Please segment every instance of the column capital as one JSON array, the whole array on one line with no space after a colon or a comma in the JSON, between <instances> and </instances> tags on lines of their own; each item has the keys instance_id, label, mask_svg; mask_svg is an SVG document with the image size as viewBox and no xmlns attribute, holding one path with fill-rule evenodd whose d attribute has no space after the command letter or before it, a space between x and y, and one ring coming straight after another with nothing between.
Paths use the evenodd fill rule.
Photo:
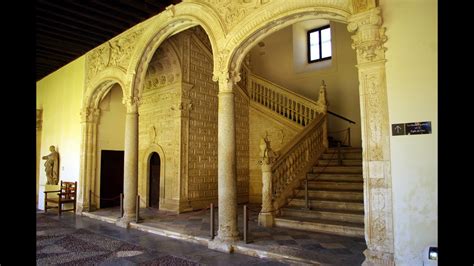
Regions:
<instances>
[{"instance_id":1,"label":"column capital","mask_svg":"<svg viewBox=\"0 0 474 266\"><path fill-rule=\"evenodd\" d=\"M137 113L138 111L138 107L140 103L140 98L135 96L136 97L127 96L122 98L122 103L126 105L127 111L127 113Z\"/></svg>"},{"instance_id":2,"label":"column capital","mask_svg":"<svg viewBox=\"0 0 474 266\"><path fill-rule=\"evenodd\" d=\"M235 84L241 80L240 73L240 72L233 70L229 71L223 71L213 75L213 81L218 81L219 83L219 92L233 92L233 88Z\"/></svg>"},{"instance_id":3,"label":"column capital","mask_svg":"<svg viewBox=\"0 0 474 266\"><path fill-rule=\"evenodd\" d=\"M353 41L352 48L356 49L358 62L359 64L369 62L379 61L385 59L385 52L386 48L382 45L388 40L385 34L386 27L381 27L382 23L381 11L380 6L366 11L352 15L348 20L349 23L347 27L349 32L354 32L354 35L351 37Z\"/></svg>"},{"instance_id":4,"label":"column capital","mask_svg":"<svg viewBox=\"0 0 474 266\"><path fill-rule=\"evenodd\" d=\"M87 107L82 109L80 114L81 116L81 123L97 123L99 120L100 114L100 110L99 108Z\"/></svg>"}]
</instances>

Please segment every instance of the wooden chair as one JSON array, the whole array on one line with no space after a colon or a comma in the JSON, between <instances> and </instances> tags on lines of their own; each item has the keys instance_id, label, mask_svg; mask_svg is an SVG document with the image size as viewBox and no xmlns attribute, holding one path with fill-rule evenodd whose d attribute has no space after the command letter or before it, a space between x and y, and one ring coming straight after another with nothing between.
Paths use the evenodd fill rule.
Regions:
<instances>
[{"instance_id":1,"label":"wooden chair","mask_svg":"<svg viewBox=\"0 0 474 266\"><path fill-rule=\"evenodd\" d=\"M75 214L76 208L76 198L77 186L77 182L69 182L61 181L60 190L50 191L44 191L45 195L44 200L45 198L44 207L47 214L47 209L54 208L58 208L58 215L61 216L61 213L67 211L73 211ZM73 209L63 209L62 205L66 203L73 203ZM48 198L48 193L57 193L58 197ZM57 204L57 206L48 206L48 202Z\"/></svg>"}]
</instances>

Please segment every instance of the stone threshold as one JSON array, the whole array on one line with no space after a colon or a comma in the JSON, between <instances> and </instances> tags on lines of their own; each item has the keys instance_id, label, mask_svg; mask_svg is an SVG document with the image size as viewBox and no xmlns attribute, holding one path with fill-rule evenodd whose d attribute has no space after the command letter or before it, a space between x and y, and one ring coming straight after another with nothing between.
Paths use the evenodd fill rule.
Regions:
<instances>
[{"instance_id":1,"label":"stone threshold","mask_svg":"<svg viewBox=\"0 0 474 266\"><path fill-rule=\"evenodd\" d=\"M328 265L317 261L307 259L286 254L277 253L266 250L257 245L249 243L247 245L243 242L239 242L232 244L234 252L264 259L273 259L281 262L288 263L292 265L296 264L301 265ZM130 228L162 236L185 241L197 244L208 246L211 238L206 238L169 230L155 227L134 222L130 222ZM94 219L114 224L120 219L114 217L98 215L93 213L83 212L81 215Z\"/></svg>"}]
</instances>

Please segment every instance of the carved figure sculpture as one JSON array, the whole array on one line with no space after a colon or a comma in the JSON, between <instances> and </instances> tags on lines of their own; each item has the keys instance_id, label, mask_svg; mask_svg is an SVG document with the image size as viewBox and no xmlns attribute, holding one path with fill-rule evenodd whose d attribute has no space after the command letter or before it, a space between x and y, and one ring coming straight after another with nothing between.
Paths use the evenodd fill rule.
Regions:
<instances>
[{"instance_id":1,"label":"carved figure sculpture","mask_svg":"<svg viewBox=\"0 0 474 266\"><path fill-rule=\"evenodd\" d=\"M47 178L47 185L57 185L59 181L59 153L55 150L55 146L50 146L50 151L51 153L47 155L42 157L43 160L46 160L44 165Z\"/></svg>"}]
</instances>

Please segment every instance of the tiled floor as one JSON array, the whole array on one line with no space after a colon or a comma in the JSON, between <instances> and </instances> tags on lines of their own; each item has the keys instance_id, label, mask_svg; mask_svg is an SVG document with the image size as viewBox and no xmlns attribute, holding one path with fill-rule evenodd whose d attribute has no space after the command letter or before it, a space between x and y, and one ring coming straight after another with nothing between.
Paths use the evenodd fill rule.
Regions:
<instances>
[{"instance_id":1,"label":"tiled floor","mask_svg":"<svg viewBox=\"0 0 474 266\"><path fill-rule=\"evenodd\" d=\"M238 246L244 249L251 249L269 252L300 259L293 262L306 261L310 263L319 262L317 263L332 265L359 265L363 262L365 258L362 252L366 249L365 239L359 238L347 237L282 228L265 228L257 226L257 220L259 208L257 205L250 205L249 220L249 243L238 243ZM179 215L169 212L156 210L151 208L141 209L140 216L141 220L139 224L152 227L180 233L180 234L194 236L209 239L209 210L205 210L181 214ZM119 208L113 208L111 209L104 209L94 212L92 212L96 215L115 218L119 216ZM239 231L243 233L243 225L242 221L243 213L242 206L239 206ZM216 223L215 229L217 232L217 207L215 211ZM292 259L284 261L292 263Z\"/></svg>"},{"instance_id":2,"label":"tiled floor","mask_svg":"<svg viewBox=\"0 0 474 266\"><path fill-rule=\"evenodd\" d=\"M36 261L37 265L244 265L285 265L276 261L267 260L238 254L228 254L210 250L205 246L184 242L131 229L124 229L111 224L80 216L75 216L71 213L65 213L60 219L53 213L37 213L37 248Z\"/></svg>"}]
</instances>

